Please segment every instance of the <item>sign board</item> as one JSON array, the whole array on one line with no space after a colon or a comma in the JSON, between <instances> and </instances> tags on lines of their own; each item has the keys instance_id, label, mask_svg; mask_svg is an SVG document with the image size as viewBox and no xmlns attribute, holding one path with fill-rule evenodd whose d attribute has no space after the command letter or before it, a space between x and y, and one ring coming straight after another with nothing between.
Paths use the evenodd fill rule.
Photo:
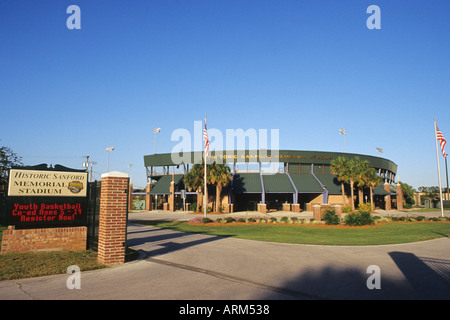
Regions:
<instances>
[{"instance_id":1,"label":"sign board","mask_svg":"<svg viewBox=\"0 0 450 320\"><path fill-rule=\"evenodd\" d=\"M21 226L45 226L58 226L75 224L84 222L84 214L86 207L86 201L73 201L73 199L66 199L62 200L57 198L47 198L43 200L38 198L20 198L11 198L8 205L10 214L9 220L9 224Z\"/></svg>"},{"instance_id":2,"label":"sign board","mask_svg":"<svg viewBox=\"0 0 450 320\"><path fill-rule=\"evenodd\" d=\"M8 194L6 206L8 213L7 225L14 225L19 228L29 228L79 226L86 225L88 174L89 173L75 170L69 171L22 169L10 169L9 176Z\"/></svg>"},{"instance_id":3,"label":"sign board","mask_svg":"<svg viewBox=\"0 0 450 320\"><path fill-rule=\"evenodd\" d=\"M56 196L75 197L86 197L86 193L88 178L88 174L85 172L73 172L51 171L29 170L11 169L9 175L9 181L8 196L27 196L52 197Z\"/></svg>"}]
</instances>

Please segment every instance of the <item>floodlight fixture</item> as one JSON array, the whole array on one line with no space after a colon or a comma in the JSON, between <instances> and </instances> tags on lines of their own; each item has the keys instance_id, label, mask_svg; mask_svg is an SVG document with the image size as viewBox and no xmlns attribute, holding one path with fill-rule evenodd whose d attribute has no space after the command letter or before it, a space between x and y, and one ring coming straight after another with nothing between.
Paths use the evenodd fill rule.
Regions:
<instances>
[{"instance_id":1,"label":"floodlight fixture","mask_svg":"<svg viewBox=\"0 0 450 320\"><path fill-rule=\"evenodd\" d=\"M109 172L109 155L111 151L115 150L115 147L113 146L109 147L106 148L107 156L107 172Z\"/></svg>"},{"instance_id":2,"label":"floodlight fixture","mask_svg":"<svg viewBox=\"0 0 450 320\"><path fill-rule=\"evenodd\" d=\"M341 128L340 130L339 128L339 134L342 134L344 137L344 152L346 151L345 144L346 129Z\"/></svg>"},{"instance_id":3,"label":"floodlight fixture","mask_svg":"<svg viewBox=\"0 0 450 320\"><path fill-rule=\"evenodd\" d=\"M160 129L162 128L158 127L153 130L154 136L154 154L156 154L156 134L160 132L162 130Z\"/></svg>"}]
</instances>

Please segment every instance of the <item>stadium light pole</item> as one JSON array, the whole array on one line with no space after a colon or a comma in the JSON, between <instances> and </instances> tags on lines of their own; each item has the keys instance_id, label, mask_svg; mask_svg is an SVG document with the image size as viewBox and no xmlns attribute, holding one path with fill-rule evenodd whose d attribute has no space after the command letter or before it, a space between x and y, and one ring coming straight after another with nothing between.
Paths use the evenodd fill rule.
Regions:
<instances>
[{"instance_id":1,"label":"stadium light pole","mask_svg":"<svg viewBox=\"0 0 450 320\"><path fill-rule=\"evenodd\" d=\"M109 172L109 153L115 149L115 147L114 146L106 148L107 156L107 172Z\"/></svg>"},{"instance_id":2,"label":"stadium light pole","mask_svg":"<svg viewBox=\"0 0 450 320\"><path fill-rule=\"evenodd\" d=\"M161 129L159 126L157 129L156 127L153 131L154 135L154 154L156 154L156 137L157 133L159 133Z\"/></svg>"},{"instance_id":3,"label":"stadium light pole","mask_svg":"<svg viewBox=\"0 0 450 320\"><path fill-rule=\"evenodd\" d=\"M343 128L339 129L339 134L342 134L344 137L344 152L346 152L345 139L346 133L346 129L341 129Z\"/></svg>"},{"instance_id":4,"label":"stadium light pole","mask_svg":"<svg viewBox=\"0 0 450 320\"><path fill-rule=\"evenodd\" d=\"M128 164L129 172L130 181L131 183L132 169L134 166L133 164Z\"/></svg>"}]
</instances>

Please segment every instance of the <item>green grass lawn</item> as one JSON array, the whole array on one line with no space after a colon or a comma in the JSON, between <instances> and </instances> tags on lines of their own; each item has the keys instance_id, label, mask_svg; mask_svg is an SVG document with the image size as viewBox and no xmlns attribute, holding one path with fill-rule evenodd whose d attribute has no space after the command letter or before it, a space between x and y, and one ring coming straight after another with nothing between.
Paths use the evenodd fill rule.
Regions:
<instances>
[{"instance_id":1,"label":"green grass lawn","mask_svg":"<svg viewBox=\"0 0 450 320\"><path fill-rule=\"evenodd\" d=\"M97 262L97 253L92 251L87 250L82 252L64 251L57 251L18 253L6 253L0 255L0 280L7 280L41 276L65 273L70 265L75 265L79 266L81 271L98 269L105 267ZM7 227L0 225L0 240L1 242L3 232Z\"/></svg>"},{"instance_id":2,"label":"green grass lawn","mask_svg":"<svg viewBox=\"0 0 450 320\"><path fill-rule=\"evenodd\" d=\"M105 268L107 266L97 263L97 252L89 250L83 251L49 251L21 253L12 253L0 254L0 280L8 280L67 273L67 268L71 265L76 265L83 271ZM136 259L138 253L131 249L127 248L125 259L126 262ZM2 238L2 232L7 228L0 225L0 243Z\"/></svg>"},{"instance_id":3,"label":"green grass lawn","mask_svg":"<svg viewBox=\"0 0 450 320\"><path fill-rule=\"evenodd\" d=\"M81 271L92 270L105 267L97 262L97 253L92 251L83 251L79 252L67 251L51 251L49 252L8 253L0 255L0 280L7 280L41 276L66 273L67 269L70 265L77 265Z\"/></svg>"},{"instance_id":4,"label":"green grass lawn","mask_svg":"<svg viewBox=\"0 0 450 320\"><path fill-rule=\"evenodd\" d=\"M185 232L202 233L212 235L225 236L264 241L303 244L338 245L378 245L395 244L421 241L450 236L450 223L446 222L395 222L383 224L379 224L371 227L351 227L316 225L306 225L298 224L294 225L272 224L255 224L243 225L231 223L217 226L213 225L191 225L186 222L176 221L169 222L165 221L139 221L138 223Z\"/></svg>"}]
</instances>

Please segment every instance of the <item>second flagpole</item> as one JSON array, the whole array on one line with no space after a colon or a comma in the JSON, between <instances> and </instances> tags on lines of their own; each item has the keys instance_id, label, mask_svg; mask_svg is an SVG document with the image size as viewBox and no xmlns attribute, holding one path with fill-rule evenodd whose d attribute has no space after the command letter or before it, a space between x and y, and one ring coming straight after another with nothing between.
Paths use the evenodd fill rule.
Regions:
<instances>
[{"instance_id":1,"label":"second flagpole","mask_svg":"<svg viewBox=\"0 0 450 320\"><path fill-rule=\"evenodd\" d=\"M443 208L443 202L442 191L441 178L440 169L439 158L437 133L437 127L435 119L434 120L435 139L436 145L436 154L437 158L438 176L439 185L440 195L441 215L443 217L444 217Z\"/></svg>"},{"instance_id":2,"label":"second flagpole","mask_svg":"<svg viewBox=\"0 0 450 320\"><path fill-rule=\"evenodd\" d=\"M206 219L207 215L207 174L207 166L206 161L207 163L207 158L206 141L205 141L204 160L204 216ZM206 116L205 114L204 126L204 130L206 133Z\"/></svg>"},{"instance_id":3,"label":"second flagpole","mask_svg":"<svg viewBox=\"0 0 450 320\"><path fill-rule=\"evenodd\" d=\"M447 161L447 157L445 157L445 162L446 178L446 182L447 186L446 193L446 200L450 200L449 195L449 189L448 172Z\"/></svg>"}]
</instances>

